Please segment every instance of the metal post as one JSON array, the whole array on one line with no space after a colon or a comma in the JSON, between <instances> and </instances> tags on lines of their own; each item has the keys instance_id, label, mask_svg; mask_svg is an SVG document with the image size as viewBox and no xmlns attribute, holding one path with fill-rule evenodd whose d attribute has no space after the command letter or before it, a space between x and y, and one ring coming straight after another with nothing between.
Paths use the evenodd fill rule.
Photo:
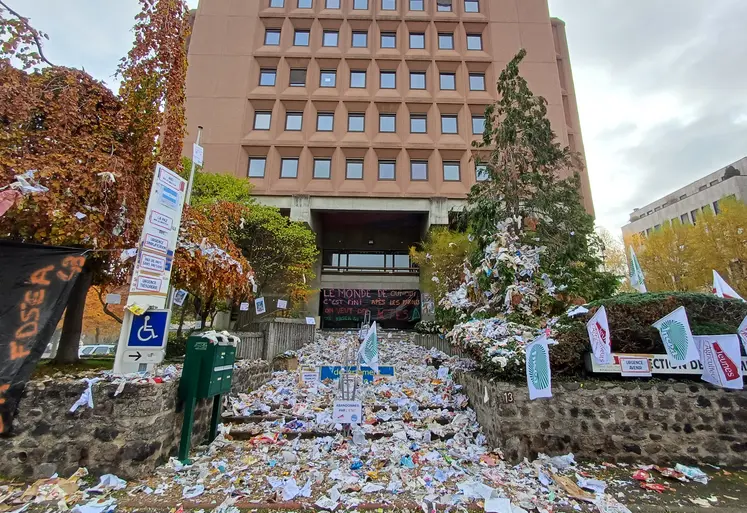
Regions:
<instances>
[{"instance_id":1,"label":"metal post","mask_svg":"<svg viewBox=\"0 0 747 513\"><path fill-rule=\"evenodd\" d=\"M223 395L219 394L214 397L213 402L212 414L211 419L209 432L208 439L208 443L212 443L215 439L217 435L217 427L219 423L219 419L221 415L221 410L222 396Z\"/></svg>"},{"instance_id":2,"label":"metal post","mask_svg":"<svg viewBox=\"0 0 747 513\"><path fill-rule=\"evenodd\" d=\"M189 454L191 446L191 439L195 413L196 399L194 395L185 398L184 407L184 412L178 458L183 464L189 464Z\"/></svg>"},{"instance_id":3,"label":"metal post","mask_svg":"<svg viewBox=\"0 0 747 513\"><path fill-rule=\"evenodd\" d=\"M190 174L187 186L187 190L185 198L185 203L190 204L193 183L196 167L193 157ZM198 126L198 132L196 140L196 144L199 145L201 137L201 133L203 128L202 126Z\"/></svg>"}]
</instances>

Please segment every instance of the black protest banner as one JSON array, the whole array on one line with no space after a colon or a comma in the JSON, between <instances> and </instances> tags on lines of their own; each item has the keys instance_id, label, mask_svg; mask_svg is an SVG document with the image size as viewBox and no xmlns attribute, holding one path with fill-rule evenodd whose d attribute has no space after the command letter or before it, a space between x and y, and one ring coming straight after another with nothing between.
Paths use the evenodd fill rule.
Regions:
<instances>
[{"instance_id":1,"label":"black protest banner","mask_svg":"<svg viewBox=\"0 0 747 513\"><path fill-rule=\"evenodd\" d=\"M35 245L0 241L0 282L4 288L0 300L0 434L9 432L17 405L26 383L42 355L65 309L70 292L85 263L84 249Z\"/></svg>"},{"instance_id":2,"label":"black protest banner","mask_svg":"<svg viewBox=\"0 0 747 513\"><path fill-rule=\"evenodd\" d=\"M411 328L421 320L421 299L419 290L398 290L336 289L322 289L321 314L324 328L357 328L363 321L366 311L370 311L371 321L375 321L381 326L387 328Z\"/></svg>"}]
</instances>

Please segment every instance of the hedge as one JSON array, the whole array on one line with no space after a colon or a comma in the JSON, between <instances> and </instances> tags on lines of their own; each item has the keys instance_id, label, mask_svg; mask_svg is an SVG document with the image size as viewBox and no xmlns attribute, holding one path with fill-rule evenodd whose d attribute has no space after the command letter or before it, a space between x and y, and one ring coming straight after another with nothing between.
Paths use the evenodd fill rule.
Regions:
<instances>
[{"instance_id":1,"label":"hedge","mask_svg":"<svg viewBox=\"0 0 747 513\"><path fill-rule=\"evenodd\" d=\"M602 304L606 308L613 352L663 354L667 353L658 332L651 324L681 306L685 307L692 332L697 335L734 334L747 314L747 303L739 300L723 299L711 294L670 292L640 294L636 293L618 295L588 304L589 313L570 318L564 315L558 322L556 340L560 343L550 349L551 364L554 374L576 375L584 373L584 354L591 350L586 328L586 324Z\"/></svg>"}]
</instances>

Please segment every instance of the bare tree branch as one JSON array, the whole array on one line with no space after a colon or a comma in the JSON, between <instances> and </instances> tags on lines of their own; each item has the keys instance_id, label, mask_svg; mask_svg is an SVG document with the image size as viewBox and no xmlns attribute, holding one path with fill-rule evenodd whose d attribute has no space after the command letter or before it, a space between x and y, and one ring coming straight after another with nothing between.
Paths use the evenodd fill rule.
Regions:
<instances>
[{"instance_id":1,"label":"bare tree branch","mask_svg":"<svg viewBox=\"0 0 747 513\"><path fill-rule=\"evenodd\" d=\"M39 38L39 32L35 29L27 22L27 18L22 16L7 5L4 1L0 0L0 6L4 7L10 14L16 17L21 21L33 38L36 46L38 50L40 59L44 62L50 66L54 67L56 66L47 59L43 52L42 46L41 42Z\"/></svg>"}]
</instances>

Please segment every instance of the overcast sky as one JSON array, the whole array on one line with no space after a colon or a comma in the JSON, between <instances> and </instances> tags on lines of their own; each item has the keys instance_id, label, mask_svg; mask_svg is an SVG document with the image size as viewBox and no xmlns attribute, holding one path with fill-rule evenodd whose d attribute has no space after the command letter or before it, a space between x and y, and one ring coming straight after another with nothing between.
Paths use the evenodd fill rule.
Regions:
<instances>
[{"instance_id":1,"label":"overcast sky","mask_svg":"<svg viewBox=\"0 0 747 513\"><path fill-rule=\"evenodd\" d=\"M551 13L566 22L575 83L598 223L617 234L634 207L643 205L725 165L747 155L747 30L743 29L747 15L747 0L549 0ZM110 83L118 61L132 45L131 27L139 5L136 0L8 0L9 4L31 18L34 25L51 36L44 49L52 63L85 68L91 75ZM195 8L199 0L189 0L190 5Z\"/></svg>"}]
</instances>

